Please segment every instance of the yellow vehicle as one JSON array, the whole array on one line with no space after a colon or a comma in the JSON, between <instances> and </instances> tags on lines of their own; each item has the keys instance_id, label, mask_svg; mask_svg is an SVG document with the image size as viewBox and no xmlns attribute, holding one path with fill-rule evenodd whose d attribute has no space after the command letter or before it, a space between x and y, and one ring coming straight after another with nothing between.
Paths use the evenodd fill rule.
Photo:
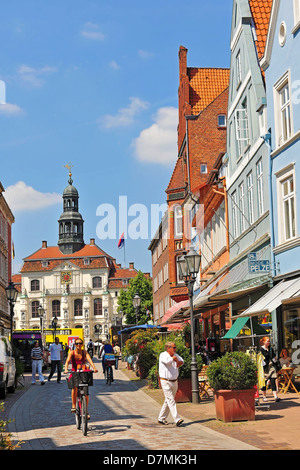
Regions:
<instances>
[{"instance_id":1,"label":"yellow vehicle","mask_svg":"<svg viewBox=\"0 0 300 470\"><path fill-rule=\"evenodd\" d=\"M45 340L46 346L48 346L55 341L55 337L58 337L60 342L63 346L68 345L69 349L70 347L71 349L76 338L80 338L84 342L83 328L71 328L67 329L58 329L56 330L52 329L48 329L44 330Z\"/></svg>"}]
</instances>

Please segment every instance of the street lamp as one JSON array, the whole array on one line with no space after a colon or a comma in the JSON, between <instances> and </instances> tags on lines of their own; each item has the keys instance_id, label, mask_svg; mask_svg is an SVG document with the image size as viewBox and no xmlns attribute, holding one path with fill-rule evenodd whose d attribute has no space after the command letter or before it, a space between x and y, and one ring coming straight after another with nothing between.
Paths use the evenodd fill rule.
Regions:
<instances>
[{"instance_id":1,"label":"street lamp","mask_svg":"<svg viewBox=\"0 0 300 470\"><path fill-rule=\"evenodd\" d=\"M37 310L38 310L38 312L40 319L40 327L41 333L42 349L43 347L43 319L45 311L42 305L40 304Z\"/></svg>"},{"instance_id":2,"label":"street lamp","mask_svg":"<svg viewBox=\"0 0 300 470\"><path fill-rule=\"evenodd\" d=\"M18 293L17 289L15 287L14 283L10 280L8 287L6 287L6 293L7 299L10 305L10 331L11 335L10 339L12 343L13 325L14 305L17 299Z\"/></svg>"},{"instance_id":3,"label":"street lamp","mask_svg":"<svg viewBox=\"0 0 300 470\"><path fill-rule=\"evenodd\" d=\"M135 309L136 313L136 326L138 323L138 316L139 308L141 303L141 299L138 293L138 291L133 298L133 305Z\"/></svg>"},{"instance_id":4,"label":"street lamp","mask_svg":"<svg viewBox=\"0 0 300 470\"><path fill-rule=\"evenodd\" d=\"M191 335L191 368L192 390L192 403L200 403L199 392L198 373L197 362L195 352L195 337L194 328L193 305L193 291L194 285L198 271L200 266L201 256L192 249L188 253L184 253L182 257L179 258L178 262L180 274L184 281L188 289L190 305L190 313Z\"/></svg>"}]
</instances>

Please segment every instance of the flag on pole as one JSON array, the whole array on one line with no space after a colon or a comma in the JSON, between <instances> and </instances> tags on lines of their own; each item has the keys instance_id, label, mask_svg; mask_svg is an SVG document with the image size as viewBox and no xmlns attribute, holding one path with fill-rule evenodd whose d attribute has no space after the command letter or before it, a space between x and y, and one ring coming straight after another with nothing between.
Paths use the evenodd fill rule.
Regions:
<instances>
[{"instance_id":1,"label":"flag on pole","mask_svg":"<svg viewBox=\"0 0 300 470\"><path fill-rule=\"evenodd\" d=\"M12 242L12 254L13 260L15 257L15 251L14 246L14 242Z\"/></svg>"},{"instance_id":2,"label":"flag on pole","mask_svg":"<svg viewBox=\"0 0 300 470\"><path fill-rule=\"evenodd\" d=\"M118 243L118 247L119 249L125 246L124 232L123 232L120 238Z\"/></svg>"}]
</instances>

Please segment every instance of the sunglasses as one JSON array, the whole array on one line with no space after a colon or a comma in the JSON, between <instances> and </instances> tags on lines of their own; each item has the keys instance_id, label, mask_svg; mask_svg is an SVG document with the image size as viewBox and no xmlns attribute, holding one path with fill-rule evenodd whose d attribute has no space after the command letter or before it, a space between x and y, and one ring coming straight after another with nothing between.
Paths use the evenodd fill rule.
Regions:
<instances>
[{"instance_id":1,"label":"sunglasses","mask_svg":"<svg viewBox=\"0 0 300 470\"><path fill-rule=\"evenodd\" d=\"M78 342L74 344L78 345L83 345L83 343L81 342Z\"/></svg>"}]
</instances>

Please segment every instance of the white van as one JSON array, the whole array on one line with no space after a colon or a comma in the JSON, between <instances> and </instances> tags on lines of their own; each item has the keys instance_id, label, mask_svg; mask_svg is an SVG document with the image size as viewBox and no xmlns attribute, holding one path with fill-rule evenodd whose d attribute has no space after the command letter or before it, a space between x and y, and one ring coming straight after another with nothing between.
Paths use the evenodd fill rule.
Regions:
<instances>
[{"instance_id":1,"label":"white van","mask_svg":"<svg viewBox=\"0 0 300 470\"><path fill-rule=\"evenodd\" d=\"M12 349L11 345L7 337L0 336L0 399L6 399L7 391L12 393L15 392L16 384L16 371L15 360L13 356Z\"/></svg>"}]
</instances>

